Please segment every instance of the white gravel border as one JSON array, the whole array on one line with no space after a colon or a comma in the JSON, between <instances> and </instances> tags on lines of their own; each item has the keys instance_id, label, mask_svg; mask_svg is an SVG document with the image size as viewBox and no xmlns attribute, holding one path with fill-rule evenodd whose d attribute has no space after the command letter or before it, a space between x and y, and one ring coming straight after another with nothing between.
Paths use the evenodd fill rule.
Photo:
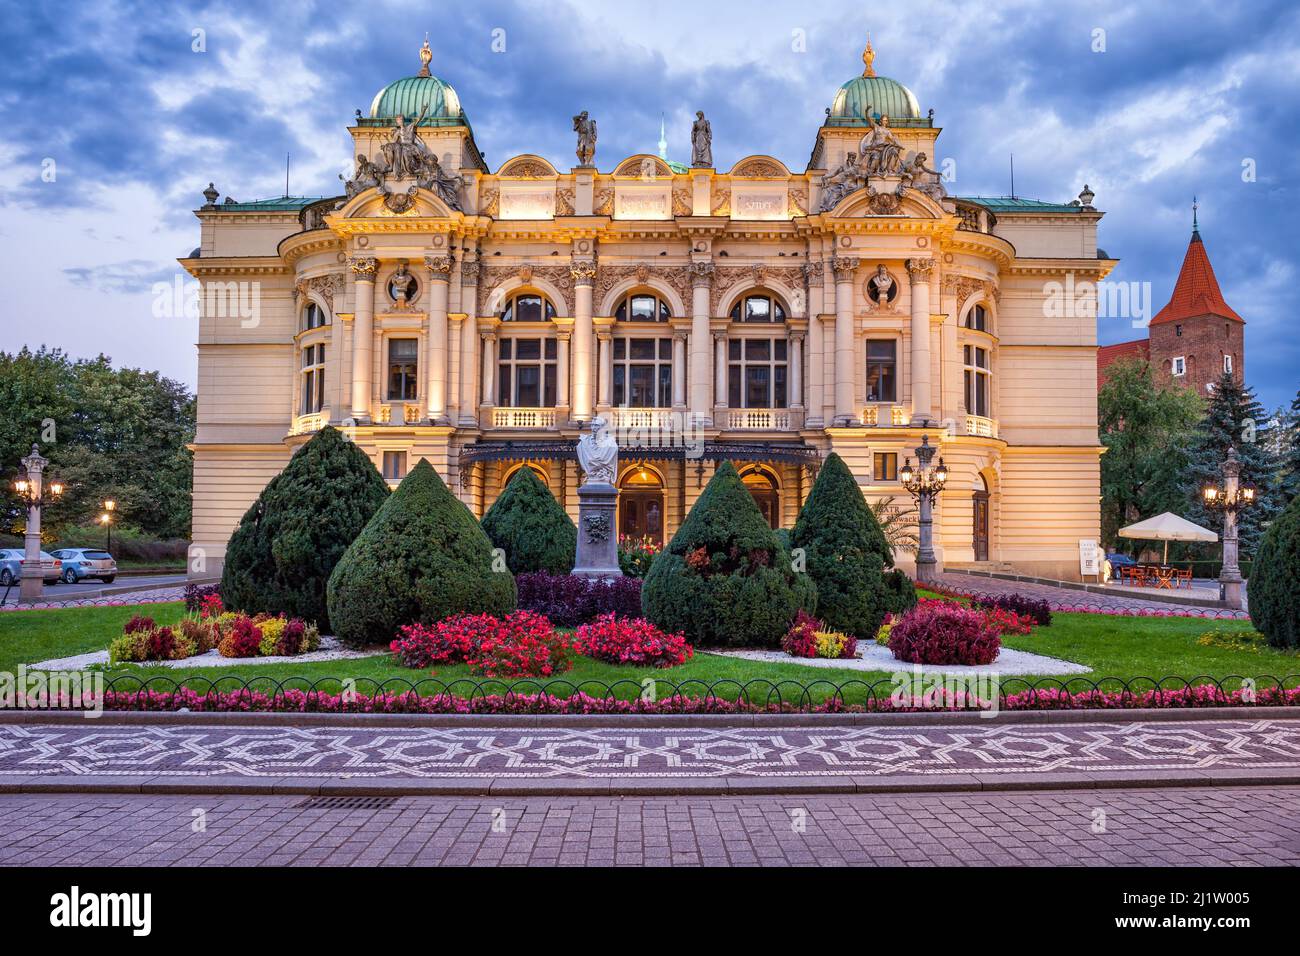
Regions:
<instances>
[{"instance_id":1,"label":"white gravel border","mask_svg":"<svg viewBox=\"0 0 1300 956\"><path fill-rule=\"evenodd\" d=\"M1080 664L1019 650L1003 647L994 663L987 665L915 665L896 659L887 647L871 642L860 642L858 646L859 657L850 659L800 658L793 657L780 650L755 650L709 651L716 654L765 662L793 664L817 668L830 668L861 671L910 672L919 667L921 673L962 674L994 674L1003 676L1072 674L1092 673L1091 668Z\"/></svg>"},{"instance_id":2,"label":"white gravel border","mask_svg":"<svg viewBox=\"0 0 1300 956\"><path fill-rule=\"evenodd\" d=\"M291 663L304 663L362 658L376 656L375 651L356 651L344 649L336 637L321 637L320 650L294 656L274 656L242 658L225 658L215 650L181 660L138 663L129 663L122 665L143 668L184 669L194 667L221 667ZM107 650L103 650L74 656L44 661L28 665L31 670L60 671L76 671L85 670L92 666L109 664L109 654Z\"/></svg>"}]
</instances>

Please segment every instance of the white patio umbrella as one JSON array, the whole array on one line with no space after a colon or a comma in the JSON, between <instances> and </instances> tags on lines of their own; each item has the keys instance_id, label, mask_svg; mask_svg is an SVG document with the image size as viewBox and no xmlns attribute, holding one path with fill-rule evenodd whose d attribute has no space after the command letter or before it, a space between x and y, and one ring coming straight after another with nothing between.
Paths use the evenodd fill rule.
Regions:
<instances>
[{"instance_id":1,"label":"white patio umbrella","mask_svg":"<svg viewBox=\"0 0 1300 956\"><path fill-rule=\"evenodd\" d=\"M1216 542L1220 539L1216 533L1172 513L1166 512L1119 529L1118 534L1123 537L1134 539L1165 541L1163 564L1168 564L1168 542L1173 541L1185 541Z\"/></svg>"}]
</instances>

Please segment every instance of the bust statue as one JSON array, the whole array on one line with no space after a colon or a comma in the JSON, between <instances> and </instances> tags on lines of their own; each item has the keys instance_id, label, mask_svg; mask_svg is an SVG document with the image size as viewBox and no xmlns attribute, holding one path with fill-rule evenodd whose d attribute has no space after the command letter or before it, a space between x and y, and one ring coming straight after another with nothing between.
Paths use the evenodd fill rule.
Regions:
<instances>
[{"instance_id":1,"label":"bust statue","mask_svg":"<svg viewBox=\"0 0 1300 956\"><path fill-rule=\"evenodd\" d=\"M880 264L877 268L876 272L868 281L868 293L870 298L882 306L887 304L893 299L895 283L884 265Z\"/></svg>"},{"instance_id":2,"label":"bust statue","mask_svg":"<svg viewBox=\"0 0 1300 956\"><path fill-rule=\"evenodd\" d=\"M584 483L604 483L612 485L616 481L617 467L618 445L608 428L607 422L598 416L590 421L590 433L582 436L577 442L577 457L585 477Z\"/></svg>"}]
</instances>

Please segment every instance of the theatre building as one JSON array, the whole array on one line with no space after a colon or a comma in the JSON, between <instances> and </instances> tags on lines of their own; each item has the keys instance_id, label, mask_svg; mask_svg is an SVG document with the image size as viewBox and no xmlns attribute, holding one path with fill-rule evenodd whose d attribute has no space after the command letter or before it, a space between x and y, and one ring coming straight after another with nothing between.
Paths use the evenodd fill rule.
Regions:
<instances>
[{"instance_id":1,"label":"theatre building","mask_svg":"<svg viewBox=\"0 0 1300 956\"><path fill-rule=\"evenodd\" d=\"M346 430L393 485L425 457L476 515L483 515L516 469L531 467L576 518L579 480L574 447L583 426L598 416L611 425L621 446L619 533L667 540L722 460L735 463L771 525L791 527L823 457L834 450L850 464L866 497L911 506L897 473L925 435L938 446L951 475L936 507L936 551L948 566L986 563L1056 578L1079 577L1079 542L1099 534L1099 449L1096 416L1096 322L1086 302L1061 304L1061 290L1086 289L1116 264L1097 251L1098 212L1087 189L1068 202L950 196L941 174L938 119L902 83L875 74L870 46L862 73L828 94L829 110L809 117L810 159L799 171L762 152L763 128L718 132L752 139L752 153L726 169L713 168L711 131L701 116L681 163L653 153L611 158L601 154L593 118L609 130L619 117L555 116L575 129L576 166L525 153L490 168L479 152L464 99L429 68L433 53L425 46L419 73L390 83L351 123L355 171L342 196L235 201L209 188L198 211L201 245L181 264L203 284L192 534L211 571L219 569L229 535L260 489L327 422ZM230 304L255 300L255 316Z\"/></svg>"}]
</instances>

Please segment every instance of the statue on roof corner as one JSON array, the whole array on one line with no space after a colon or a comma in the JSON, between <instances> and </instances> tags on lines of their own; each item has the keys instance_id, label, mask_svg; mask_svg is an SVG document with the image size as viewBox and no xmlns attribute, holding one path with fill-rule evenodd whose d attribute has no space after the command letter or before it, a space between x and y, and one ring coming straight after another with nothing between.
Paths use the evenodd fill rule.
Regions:
<instances>
[{"instance_id":1,"label":"statue on roof corner","mask_svg":"<svg viewBox=\"0 0 1300 956\"><path fill-rule=\"evenodd\" d=\"M712 137L711 130L711 125L702 111L697 111L691 134L692 150L692 167L712 167L713 163L711 148Z\"/></svg>"},{"instance_id":2,"label":"statue on roof corner","mask_svg":"<svg viewBox=\"0 0 1300 956\"><path fill-rule=\"evenodd\" d=\"M576 153L580 166L587 167L592 166L595 152L597 137L596 122L589 117L588 111L585 110L573 118L573 129L578 134Z\"/></svg>"},{"instance_id":3,"label":"statue on roof corner","mask_svg":"<svg viewBox=\"0 0 1300 956\"><path fill-rule=\"evenodd\" d=\"M879 121L875 121L869 104L864 113L869 127L859 143L859 154L864 173L869 176L889 176L898 174L901 164L902 145L890 129L888 115L882 115Z\"/></svg>"},{"instance_id":4,"label":"statue on roof corner","mask_svg":"<svg viewBox=\"0 0 1300 956\"><path fill-rule=\"evenodd\" d=\"M394 178L417 178L425 162L426 157L432 157L418 133L418 128L426 119L428 112L428 102L422 106L420 115L413 124L406 123L404 115L396 115L395 125L389 136L389 140L382 145L381 150L386 166L385 173Z\"/></svg>"}]
</instances>

